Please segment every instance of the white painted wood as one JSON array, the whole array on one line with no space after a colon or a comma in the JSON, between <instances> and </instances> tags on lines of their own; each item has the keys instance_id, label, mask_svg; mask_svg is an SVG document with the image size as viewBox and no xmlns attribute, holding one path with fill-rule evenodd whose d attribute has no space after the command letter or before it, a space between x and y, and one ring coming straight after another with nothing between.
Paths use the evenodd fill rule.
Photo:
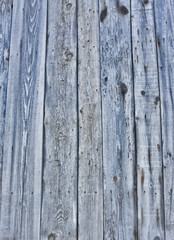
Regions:
<instances>
[{"instance_id":1,"label":"white painted wood","mask_svg":"<svg viewBox=\"0 0 174 240\"><path fill-rule=\"evenodd\" d=\"M1 212L1 207L2 187L2 176L3 156L3 144L5 125L6 105L7 92L8 76L9 61L10 45L11 27L12 9L13 5L12 4L12 0L8 1L1 1L0 4L0 210Z\"/></svg>"},{"instance_id":2,"label":"white painted wood","mask_svg":"<svg viewBox=\"0 0 174 240\"><path fill-rule=\"evenodd\" d=\"M132 28L133 50L134 80L135 106L136 128L137 154L137 174L138 196L138 239L160 239L160 240L164 239L164 217L163 198L162 175L162 156L160 110L160 102L158 76L155 30L154 17L153 0L149 1L144 1L143 5L141 1L132 1Z\"/></svg>"},{"instance_id":3,"label":"white painted wood","mask_svg":"<svg viewBox=\"0 0 174 240\"><path fill-rule=\"evenodd\" d=\"M99 240L103 239L103 193L102 170L102 136L101 113L100 79L100 70L99 47L99 11L97 1L89 0L79 0L78 3L78 80L79 122L79 171L78 194L78 240L87 240L91 239Z\"/></svg>"},{"instance_id":4,"label":"white painted wood","mask_svg":"<svg viewBox=\"0 0 174 240\"><path fill-rule=\"evenodd\" d=\"M158 53L158 65L160 85L161 109L162 124L163 156L164 190L164 196L165 204L164 208L165 212L165 225L166 239L173 239L174 233L174 191L173 187L174 183L174 166L173 162L174 158L174 83L173 78L174 72L173 68L174 68L174 30L174 2L167 0L160 0L155 2L156 27L156 31L157 35L156 38Z\"/></svg>"},{"instance_id":5,"label":"white painted wood","mask_svg":"<svg viewBox=\"0 0 174 240\"><path fill-rule=\"evenodd\" d=\"M130 9L130 2L125 0L117 4L115 0L107 1L100 0L100 17L103 13L104 9L107 9L107 14L104 20L100 24L100 42L101 64L102 101L103 136L104 185L104 239L137 239L136 182L135 162L134 121L134 107L133 82L131 48Z\"/></svg>"},{"instance_id":6,"label":"white painted wood","mask_svg":"<svg viewBox=\"0 0 174 240\"><path fill-rule=\"evenodd\" d=\"M0 230L0 239L39 239L40 235L40 214L41 192L42 160L43 123L44 84L45 68L45 50L46 28L46 0L42 1L36 0L30 1L18 0L13 2L13 11L9 67L5 127L5 132L3 152L2 198Z\"/></svg>"},{"instance_id":7,"label":"white painted wood","mask_svg":"<svg viewBox=\"0 0 174 240\"><path fill-rule=\"evenodd\" d=\"M43 178L43 195L42 208L41 231L41 239L53 239L60 240L77 239L77 150L77 69L76 65L77 61L76 57L77 45L76 0L66 1L48 0L48 25L47 34L48 38L47 43L46 74L45 103L44 132L44 155Z\"/></svg>"}]
</instances>

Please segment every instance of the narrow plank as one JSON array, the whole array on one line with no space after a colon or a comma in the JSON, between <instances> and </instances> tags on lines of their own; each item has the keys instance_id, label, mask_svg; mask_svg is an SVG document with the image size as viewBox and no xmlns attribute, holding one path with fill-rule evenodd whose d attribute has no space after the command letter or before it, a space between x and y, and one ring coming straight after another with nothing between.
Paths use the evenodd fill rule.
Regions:
<instances>
[{"instance_id":1,"label":"narrow plank","mask_svg":"<svg viewBox=\"0 0 174 240\"><path fill-rule=\"evenodd\" d=\"M37 0L29 1L19 0L14 2L13 7L12 27L9 66L9 70L7 96L4 145L3 154L2 196L1 220L0 225L0 239L39 239L40 233L41 182L42 170L42 152L43 130L43 114L44 92L44 80L46 25L46 0Z\"/></svg>"},{"instance_id":2,"label":"narrow plank","mask_svg":"<svg viewBox=\"0 0 174 240\"><path fill-rule=\"evenodd\" d=\"M43 193L42 210L41 233L41 239L58 239L62 240L72 239L76 239L77 235L77 74L76 59L77 45L76 0L66 1L48 0L48 32L46 68L45 110L44 127L45 131L44 138L44 154Z\"/></svg>"},{"instance_id":3,"label":"narrow plank","mask_svg":"<svg viewBox=\"0 0 174 240\"><path fill-rule=\"evenodd\" d=\"M154 17L153 0L148 1L132 1L132 34L133 54L134 76L135 113L136 123L137 156L137 169L138 215L138 239L164 239L164 222L163 199L162 168L162 153L160 111L160 102L157 61L156 47L155 28Z\"/></svg>"},{"instance_id":4,"label":"narrow plank","mask_svg":"<svg viewBox=\"0 0 174 240\"><path fill-rule=\"evenodd\" d=\"M100 0L100 41L101 63L102 102L103 134L103 150L104 172L104 239L137 239L137 217L136 194L135 150L134 131L134 107L133 82L131 48L130 9L130 2L126 0L120 2L120 4L114 0L108 1ZM106 11L107 8L107 13L104 19L102 17Z\"/></svg>"},{"instance_id":5,"label":"narrow plank","mask_svg":"<svg viewBox=\"0 0 174 240\"><path fill-rule=\"evenodd\" d=\"M100 71L99 46L99 21L98 2L91 0L79 0L78 3L78 85L79 83L78 92L79 118L79 160L78 203L78 218L79 222L78 229L78 240L103 239L103 195L102 172L102 137L101 114Z\"/></svg>"},{"instance_id":6,"label":"narrow plank","mask_svg":"<svg viewBox=\"0 0 174 240\"><path fill-rule=\"evenodd\" d=\"M6 103L7 93L8 74L9 62L10 45L11 27L12 9L13 5L12 4L12 0L8 1L1 1L0 4L0 211L1 213L1 208L2 188L2 180L3 152L3 142L5 126Z\"/></svg>"},{"instance_id":7,"label":"narrow plank","mask_svg":"<svg viewBox=\"0 0 174 240\"><path fill-rule=\"evenodd\" d=\"M174 57L174 3L173 1L165 0L155 1L156 25L157 38L156 38L158 53L158 65L160 85L161 109L162 126L163 146L163 160L164 170L163 168L164 176L164 191L165 207L164 205L165 213L165 223L166 239L173 239L174 233L174 191L173 187L174 183L174 166L173 162L174 158L174 98L174 83L173 79L174 71L174 65L173 61Z\"/></svg>"}]
</instances>

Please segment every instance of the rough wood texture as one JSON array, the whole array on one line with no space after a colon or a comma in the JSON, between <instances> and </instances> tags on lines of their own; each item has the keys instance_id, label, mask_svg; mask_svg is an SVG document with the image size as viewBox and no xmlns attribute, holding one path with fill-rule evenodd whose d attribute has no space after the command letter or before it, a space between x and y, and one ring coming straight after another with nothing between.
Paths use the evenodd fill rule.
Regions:
<instances>
[{"instance_id":1,"label":"rough wood texture","mask_svg":"<svg viewBox=\"0 0 174 240\"><path fill-rule=\"evenodd\" d=\"M44 158L43 181L43 195L41 229L41 239L66 239L76 239L77 233L77 80L76 63L77 41L76 16L76 1L74 0L69 3L67 1L49 0L48 3L47 55L46 62L46 83L45 94L44 143Z\"/></svg>"},{"instance_id":2,"label":"rough wood texture","mask_svg":"<svg viewBox=\"0 0 174 240\"><path fill-rule=\"evenodd\" d=\"M11 29L12 8L13 7L12 2L12 0L8 0L10 1L0 1L0 210L1 212L1 207L2 187L2 176L3 156L3 145L4 135L5 125L6 105L7 91L8 77L9 59L10 49Z\"/></svg>"},{"instance_id":3,"label":"rough wood texture","mask_svg":"<svg viewBox=\"0 0 174 240\"><path fill-rule=\"evenodd\" d=\"M102 171L102 136L101 115L100 72L99 49L99 17L97 1L89 0L78 1L78 79L79 121L79 169L78 200L78 207L79 233L78 240L103 239L103 194Z\"/></svg>"},{"instance_id":4,"label":"rough wood texture","mask_svg":"<svg viewBox=\"0 0 174 240\"><path fill-rule=\"evenodd\" d=\"M135 108L137 153L137 171L138 203L138 238L142 240L145 239L164 239L164 217L163 198L162 175L162 156L160 112L160 100L159 93L158 74L157 61L155 28L153 3L151 0L146 4L136 1L132 1L132 37L134 73Z\"/></svg>"},{"instance_id":5,"label":"rough wood texture","mask_svg":"<svg viewBox=\"0 0 174 240\"><path fill-rule=\"evenodd\" d=\"M156 38L158 53L158 65L160 85L161 113L162 119L163 153L163 160L164 182L164 196L165 204L164 208L165 212L165 225L166 239L173 239L174 233L174 192L173 188L174 182L174 166L173 162L174 158L174 83L173 79L174 69L173 71L174 66L173 62L174 58L174 45L173 47L174 39L174 2L167 0L158 0L160 1L155 1L156 29L157 34Z\"/></svg>"},{"instance_id":6,"label":"rough wood texture","mask_svg":"<svg viewBox=\"0 0 174 240\"><path fill-rule=\"evenodd\" d=\"M173 70L174 66L174 5L173 0L16 0L0 0L0 240L135 240L173 240L174 230L174 107L173 100L174 96Z\"/></svg>"},{"instance_id":7,"label":"rough wood texture","mask_svg":"<svg viewBox=\"0 0 174 240\"><path fill-rule=\"evenodd\" d=\"M104 5L102 0L100 0L100 17L107 8L107 14L104 20L100 24L100 41L101 63L102 102L103 136L104 183L104 239L135 239L137 235L136 190L135 155L134 130L134 109L133 86L132 61L131 54L130 9L130 5L129 1L122 1L121 4L116 4L116 0L106 1Z\"/></svg>"},{"instance_id":8,"label":"rough wood texture","mask_svg":"<svg viewBox=\"0 0 174 240\"><path fill-rule=\"evenodd\" d=\"M8 84L7 93L6 115L5 124L5 133L3 153L2 193L1 219L0 230L0 239L39 239L40 231L40 218L41 196L42 158L43 124L43 111L44 89L45 49L46 27L46 1L25 1L19 0L14 2L13 11L11 41Z\"/></svg>"}]
</instances>

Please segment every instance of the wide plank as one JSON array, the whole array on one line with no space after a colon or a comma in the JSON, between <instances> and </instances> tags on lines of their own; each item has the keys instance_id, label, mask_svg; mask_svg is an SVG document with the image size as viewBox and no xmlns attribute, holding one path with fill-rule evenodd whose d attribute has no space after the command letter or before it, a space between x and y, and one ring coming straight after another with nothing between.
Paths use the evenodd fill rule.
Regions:
<instances>
[{"instance_id":1,"label":"wide plank","mask_svg":"<svg viewBox=\"0 0 174 240\"><path fill-rule=\"evenodd\" d=\"M2 195L1 219L0 226L0 239L40 239L40 220L41 198L42 160L43 126L44 87L45 67L46 20L47 7L46 0L34 0L30 1L20 0L16 0L13 4L13 12L10 49L9 68L6 109L5 130L3 153Z\"/></svg>"}]
</instances>

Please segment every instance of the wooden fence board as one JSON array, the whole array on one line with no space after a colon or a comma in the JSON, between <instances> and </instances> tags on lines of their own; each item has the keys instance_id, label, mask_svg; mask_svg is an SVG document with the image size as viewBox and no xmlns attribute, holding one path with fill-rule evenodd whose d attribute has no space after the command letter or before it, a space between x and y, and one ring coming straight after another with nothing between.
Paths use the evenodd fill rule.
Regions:
<instances>
[{"instance_id":1,"label":"wooden fence board","mask_svg":"<svg viewBox=\"0 0 174 240\"><path fill-rule=\"evenodd\" d=\"M13 3L13 11L10 52L7 96L4 145L3 154L2 195L2 200L0 234L0 239L39 239L40 231L40 214L41 192L42 160L43 123L44 82L45 56L46 22L46 1L26 1L20 0Z\"/></svg>"},{"instance_id":2,"label":"wooden fence board","mask_svg":"<svg viewBox=\"0 0 174 240\"><path fill-rule=\"evenodd\" d=\"M44 133L44 155L43 190L41 229L41 239L66 239L76 239L77 231L77 145L77 74L76 63L77 41L76 14L76 1L74 0L68 3L68 1L48 0L48 25L47 34L48 38L47 43L46 74L45 103Z\"/></svg>"},{"instance_id":3,"label":"wooden fence board","mask_svg":"<svg viewBox=\"0 0 174 240\"><path fill-rule=\"evenodd\" d=\"M174 166L173 162L174 158L174 104L173 100L174 96L174 85L173 76L174 72L173 68L174 50L174 45L173 47L174 39L174 2L166 0L164 1L160 0L155 2L156 27L156 31L157 35L156 38L158 53L158 65L160 85L161 112L162 123L163 147L163 161L164 183L164 196L165 204L164 208L165 212L165 225L166 239L173 239L174 233L174 191L173 187L174 183Z\"/></svg>"},{"instance_id":4,"label":"wooden fence board","mask_svg":"<svg viewBox=\"0 0 174 240\"><path fill-rule=\"evenodd\" d=\"M5 125L6 105L7 92L8 76L9 60L10 48L11 28L12 9L13 5L12 4L12 0L5 2L0 2L0 211L1 213L1 208L2 188L2 176L3 156L3 145L4 135Z\"/></svg>"},{"instance_id":5,"label":"wooden fence board","mask_svg":"<svg viewBox=\"0 0 174 240\"><path fill-rule=\"evenodd\" d=\"M132 24L133 54L134 76L135 109L136 126L137 156L137 174L138 196L138 239L164 239L164 223L163 198L162 175L162 156L160 110L160 105L157 62L155 30L153 1L144 1L143 3L140 1L132 1Z\"/></svg>"},{"instance_id":6,"label":"wooden fence board","mask_svg":"<svg viewBox=\"0 0 174 240\"><path fill-rule=\"evenodd\" d=\"M122 1L120 4L113 0L111 1L106 1L100 0L100 41L101 63L102 102L103 134L104 187L104 227L105 239L135 239L137 235L137 217L136 194L135 150L134 133L134 108L133 85L132 63L131 50L130 5L130 1ZM102 18L104 11L107 11L106 18Z\"/></svg>"},{"instance_id":7,"label":"wooden fence board","mask_svg":"<svg viewBox=\"0 0 174 240\"><path fill-rule=\"evenodd\" d=\"M89 0L82 1L78 1L78 84L79 118L79 172L78 195L78 211L79 229L78 240L103 239L103 193L102 170L102 136L101 113L101 103L100 80L99 42L99 10L97 1Z\"/></svg>"}]
</instances>

